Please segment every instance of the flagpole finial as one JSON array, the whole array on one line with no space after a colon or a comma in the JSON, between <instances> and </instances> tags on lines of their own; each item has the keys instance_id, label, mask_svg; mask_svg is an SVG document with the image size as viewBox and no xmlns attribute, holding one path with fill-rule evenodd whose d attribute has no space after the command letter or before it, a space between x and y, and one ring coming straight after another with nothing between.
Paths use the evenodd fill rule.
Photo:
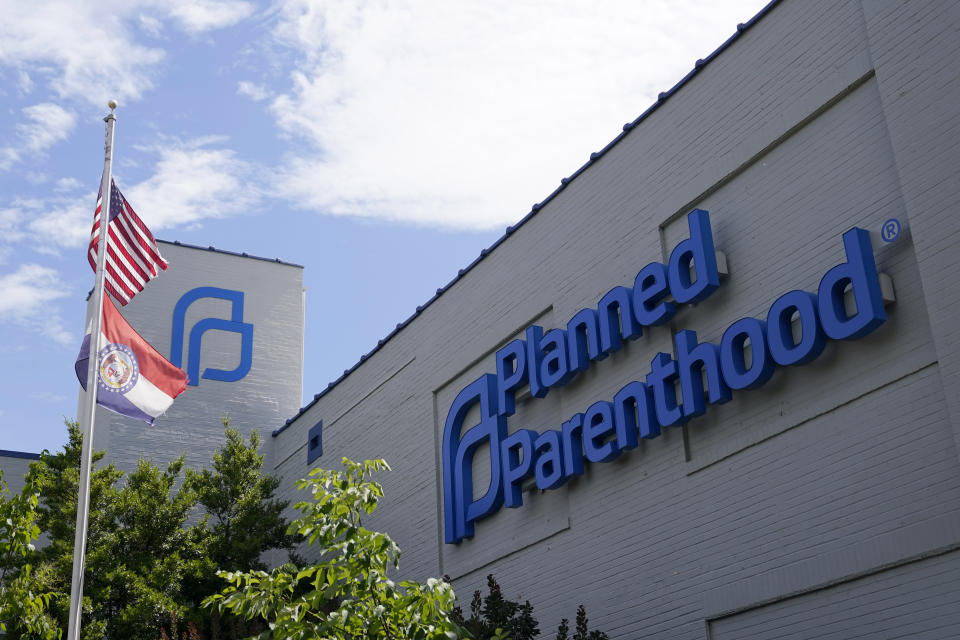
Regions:
<instances>
[{"instance_id":1,"label":"flagpole finial","mask_svg":"<svg viewBox=\"0 0 960 640\"><path fill-rule=\"evenodd\" d=\"M117 101L113 99L108 101L108 106L110 109L110 113L104 117L104 122L110 123L116 121L116 117L114 111L118 105Z\"/></svg>"}]
</instances>

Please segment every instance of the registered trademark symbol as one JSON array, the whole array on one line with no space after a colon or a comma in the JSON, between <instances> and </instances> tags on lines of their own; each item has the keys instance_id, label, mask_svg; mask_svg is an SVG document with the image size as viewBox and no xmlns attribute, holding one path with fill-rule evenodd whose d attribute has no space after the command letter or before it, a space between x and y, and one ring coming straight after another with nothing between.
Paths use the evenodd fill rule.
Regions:
<instances>
[{"instance_id":1,"label":"registered trademark symbol","mask_svg":"<svg viewBox=\"0 0 960 640\"><path fill-rule=\"evenodd\" d=\"M884 241L888 243L895 241L899 236L901 232L901 224L899 220L895 218L891 218L883 223L881 230L881 236Z\"/></svg>"}]
</instances>

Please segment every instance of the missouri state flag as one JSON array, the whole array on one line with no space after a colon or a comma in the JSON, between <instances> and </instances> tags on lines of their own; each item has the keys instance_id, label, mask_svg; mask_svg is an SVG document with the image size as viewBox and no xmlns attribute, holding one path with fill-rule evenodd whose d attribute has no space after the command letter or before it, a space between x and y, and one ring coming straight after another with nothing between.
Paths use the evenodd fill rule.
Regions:
<instances>
[{"instance_id":1,"label":"missouri state flag","mask_svg":"<svg viewBox=\"0 0 960 640\"><path fill-rule=\"evenodd\" d=\"M152 425L155 418L164 413L176 397L185 390L187 381L186 373L168 361L136 332L121 315L109 296L104 296L98 374L97 402L104 407L119 414L143 420ZM77 377L86 391L91 336L89 327L75 365Z\"/></svg>"}]
</instances>

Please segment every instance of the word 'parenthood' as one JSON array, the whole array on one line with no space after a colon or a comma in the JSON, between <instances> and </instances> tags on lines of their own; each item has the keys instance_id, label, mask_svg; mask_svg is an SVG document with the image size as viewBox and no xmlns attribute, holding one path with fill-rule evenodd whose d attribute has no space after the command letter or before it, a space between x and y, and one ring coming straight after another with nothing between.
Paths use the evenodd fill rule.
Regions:
<instances>
[{"instance_id":1,"label":"word 'parenthood'","mask_svg":"<svg viewBox=\"0 0 960 640\"><path fill-rule=\"evenodd\" d=\"M696 332L683 329L674 335L676 358L662 352L653 357L645 379L628 382L609 400L599 400L555 429L538 432L522 428L508 435L507 418L515 412L515 393L528 386L531 397L543 398L550 389L568 383L576 374L621 348L624 340L640 338L643 328L669 322L680 304L696 304L709 296L721 285L708 212L697 209L688 214L689 238L675 246L666 265L655 261L640 269L631 288L617 285L602 297L596 308L581 309L564 327L545 331L536 324L525 329L525 339L514 340L496 352L496 373L482 375L458 393L447 415L442 442L445 542L455 543L474 535L474 522L501 508L522 506L522 484L532 476L540 490L555 489L584 471L584 459L597 463L611 461L626 450L637 447L640 438L656 438L664 427L677 426L706 411L706 405L729 402L733 390L758 388L770 379L776 366L803 365L819 357L828 339L855 340L877 329L886 319L879 279L868 232L855 227L842 235L847 261L830 269L822 278L816 294L796 289L775 299L764 320L748 316L736 321L725 330L719 344L698 341ZM473 499L472 461L478 447L489 445L490 483L483 497ZM479 422L462 434L465 419L475 405L479 406ZM844 304L844 292L851 287L856 309L848 314ZM795 340L792 322L799 319L799 338ZM749 365L744 350L751 349Z\"/></svg>"}]
</instances>

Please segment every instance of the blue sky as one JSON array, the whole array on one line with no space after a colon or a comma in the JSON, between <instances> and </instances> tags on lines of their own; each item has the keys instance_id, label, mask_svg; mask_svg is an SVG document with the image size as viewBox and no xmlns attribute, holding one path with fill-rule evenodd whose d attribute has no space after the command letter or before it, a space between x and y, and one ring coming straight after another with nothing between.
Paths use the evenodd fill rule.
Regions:
<instances>
[{"instance_id":1,"label":"blue sky","mask_svg":"<svg viewBox=\"0 0 960 640\"><path fill-rule=\"evenodd\" d=\"M82 335L84 299L94 277L83 256L102 167L103 121L109 98L118 100L114 177L126 197L158 238L265 256L303 265L307 293L304 392L307 399L326 386L499 236L638 115L766 4L766 0L480 1L407 0L400 2L293 0L264 4L231 0L85 0L0 2L0 191L0 449L31 451L59 448L65 438L63 418L76 416L78 386L72 367ZM363 323L339 322L335 311L345 305L360 307Z\"/></svg>"}]
</instances>

